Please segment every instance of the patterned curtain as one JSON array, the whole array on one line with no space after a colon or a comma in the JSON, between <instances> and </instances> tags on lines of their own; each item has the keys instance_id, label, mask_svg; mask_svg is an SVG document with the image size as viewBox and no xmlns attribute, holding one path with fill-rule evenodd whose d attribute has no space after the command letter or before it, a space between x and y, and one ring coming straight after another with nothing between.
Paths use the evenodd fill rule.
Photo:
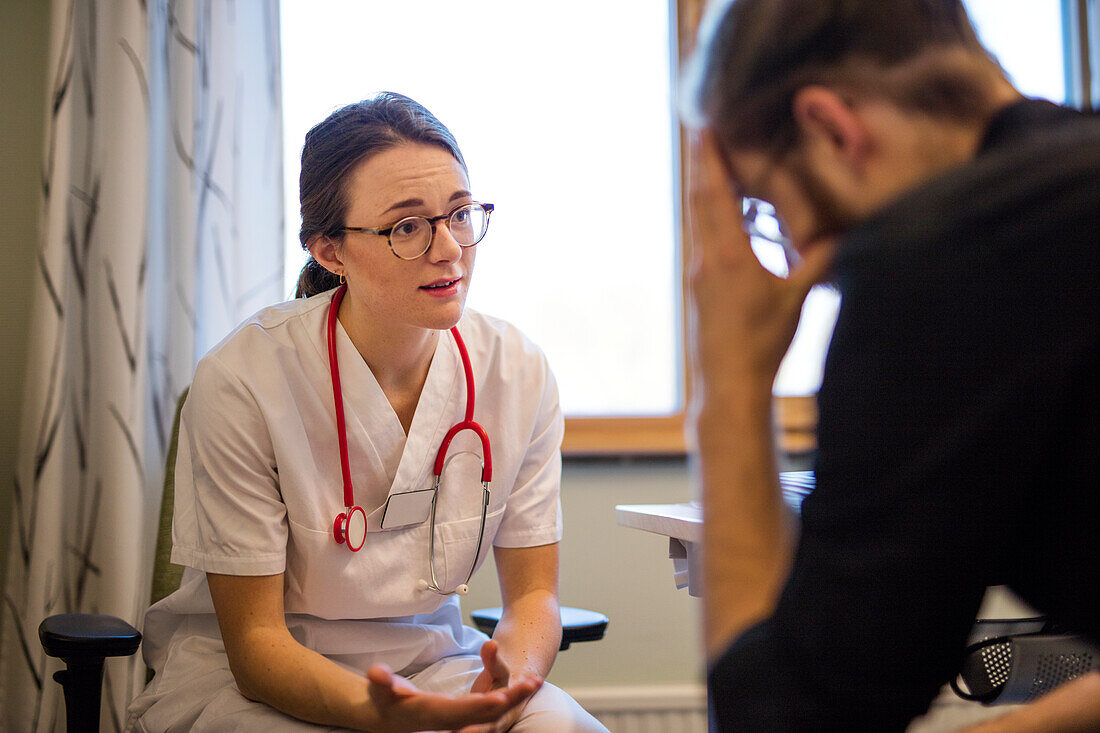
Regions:
<instances>
[{"instance_id":1,"label":"patterned curtain","mask_svg":"<svg viewBox=\"0 0 1100 733\"><path fill-rule=\"evenodd\" d=\"M276 0L248 3L213 0L53 0L37 278L33 303L28 373L16 470L10 560L0 613L0 730L59 731L65 722L60 688L50 677L61 663L43 656L35 630L45 615L66 612L112 613L138 626L148 601L151 563L167 439L176 399L189 381L197 359L251 312L282 299L282 156L278 8ZM127 702L145 681L140 656L107 661L103 730L121 730Z\"/></svg>"}]
</instances>

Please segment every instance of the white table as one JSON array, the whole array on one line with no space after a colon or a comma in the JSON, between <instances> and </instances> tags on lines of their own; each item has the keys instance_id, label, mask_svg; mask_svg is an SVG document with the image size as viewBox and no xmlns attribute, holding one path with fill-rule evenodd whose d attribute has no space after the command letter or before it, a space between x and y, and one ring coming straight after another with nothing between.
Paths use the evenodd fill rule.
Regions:
<instances>
[{"instance_id":1,"label":"white table","mask_svg":"<svg viewBox=\"0 0 1100 733\"><path fill-rule=\"evenodd\" d=\"M619 505L615 507L618 524L669 537L669 556L673 563L674 578L677 589L687 588L691 596L700 597L702 592L701 551L703 535L703 523L702 508L699 502L669 504ZM780 473L780 482L786 502L797 512L803 499L814 487L814 475L809 471Z\"/></svg>"},{"instance_id":2,"label":"white table","mask_svg":"<svg viewBox=\"0 0 1100 733\"><path fill-rule=\"evenodd\" d=\"M702 592L702 578L700 565L703 528L702 507L696 502L676 504L620 505L615 507L618 524L669 537L669 556L673 561L674 578L677 590L687 587L690 595L698 597Z\"/></svg>"}]
</instances>

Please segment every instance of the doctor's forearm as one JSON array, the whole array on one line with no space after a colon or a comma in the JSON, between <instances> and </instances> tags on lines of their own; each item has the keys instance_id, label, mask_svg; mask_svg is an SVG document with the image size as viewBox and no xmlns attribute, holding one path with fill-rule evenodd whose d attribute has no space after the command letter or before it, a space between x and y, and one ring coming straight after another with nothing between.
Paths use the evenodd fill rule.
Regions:
<instances>
[{"instance_id":1,"label":"doctor's forearm","mask_svg":"<svg viewBox=\"0 0 1100 733\"><path fill-rule=\"evenodd\" d=\"M302 646L287 632L271 629L259 629L247 636L244 653L230 658L232 671L242 694L250 699L265 703L293 717L310 722L362 730L380 730L380 718L369 698L366 677L347 670L318 654Z\"/></svg>"},{"instance_id":2,"label":"doctor's forearm","mask_svg":"<svg viewBox=\"0 0 1100 733\"><path fill-rule=\"evenodd\" d=\"M712 660L751 625L770 615L789 569L794 537L794 520L781 498L772 436L770 383L750 384L732 382L712 392L696 419L704 512L704 550L703 561L706 652Z\"/></svg>"},{"instance_id":3,"label":"doctor's forearm","mask_svg":"<svg viewBox=\"0 0 1100 733\"><path fill-rule=\"evenodd\" d=\"M559 556L557 542L546 545L522 548L509 548L495 547L494 551L503 604L503 614L492 636L499 646L499 656L506 664L512 675L526 671L544 678L553 664L561 639L561 624L558 597Z\"/></svg>"},{"instance_id":4,"label":"doctor's forearm","mask_svg":"<svg viewBox=\"0 0 1100 733\"><path fill-rule=\"evenodd\" d=\"M286 627L282 601L283 575L259 576L231 576L208 573L207 578L231 671L242 694L249 699L265 703L291 716L312 722L369 730L377 726L378 717L369 697L366 677L347 670L297 642Z\"/></svg>"},{"instance_id":5,"label":"doctor's forearm","mask_svg":"<svg viewBox=\"0 0 1100 733\"><path fill-rule=\"evenodd\" d=\"M545 678L554 663L561 639L560 611L557 594L550 591L533 591L507 605L493 635L500 648L499 654L513 674L528 672Z\"/></svg>"}]
</instances>

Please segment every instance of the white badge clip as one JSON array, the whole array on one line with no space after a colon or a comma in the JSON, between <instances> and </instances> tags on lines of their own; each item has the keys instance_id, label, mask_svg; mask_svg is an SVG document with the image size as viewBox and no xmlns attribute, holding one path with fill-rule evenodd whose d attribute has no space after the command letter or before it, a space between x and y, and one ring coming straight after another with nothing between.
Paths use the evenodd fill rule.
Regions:
<instances>
[{"instance_id":1,"label":"white badge clip","mask_svg":"<svg viewBox=\"0 0 1100 733\"><path fill-rule=\"evenodd\" d=\"M434 489L423 489L415 491L393 494L388 497L383 513L380 526L381 530L392 530L424 523L428 518L434 493Z\"/></svg>"}]
</instances>

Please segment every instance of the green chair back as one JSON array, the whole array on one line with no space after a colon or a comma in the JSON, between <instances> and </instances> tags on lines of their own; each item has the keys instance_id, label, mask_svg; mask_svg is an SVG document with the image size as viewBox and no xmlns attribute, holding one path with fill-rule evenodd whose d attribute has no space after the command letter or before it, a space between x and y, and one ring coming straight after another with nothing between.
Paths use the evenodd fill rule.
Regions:
<instances>
[{"instance_id":1,"label":"green chair back","mask_svg":"<svg viewBox=\"0 0 1100 733\"><path fill-rule=\"evenodd\" d=\"M188 392L186 388L177 403L166 462L166 466L152 579L151 604L157 602L179 588L183 572L183 567L170 562L172 542L171 538L174 503L174 481L181 413Z\"/></svg>"}]
</instances>

